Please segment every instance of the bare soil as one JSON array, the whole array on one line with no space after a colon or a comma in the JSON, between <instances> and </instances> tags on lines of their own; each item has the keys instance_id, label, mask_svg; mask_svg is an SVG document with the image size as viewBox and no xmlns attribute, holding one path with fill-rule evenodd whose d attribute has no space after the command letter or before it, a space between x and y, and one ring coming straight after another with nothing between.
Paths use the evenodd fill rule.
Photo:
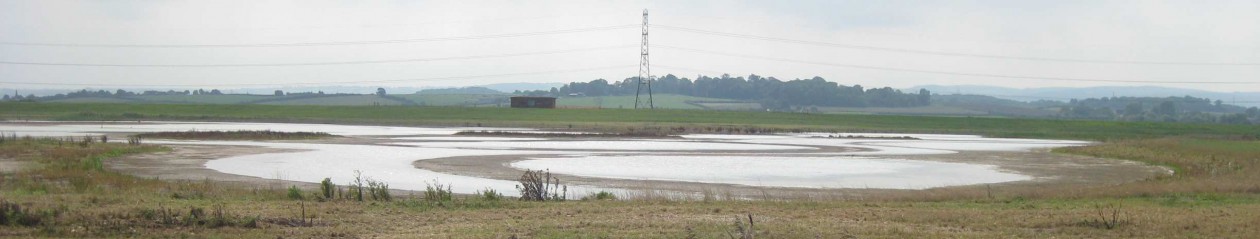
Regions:
<instances>
[{"instance_id":1,"label":"bare soil","mask_svg":"<svg viewBox=\"0 0 1260 239\"><path fill-rule=\"evenodd\" d=\"M14 159L10 158L0 158L0 173L12 173L18 171L27 166L27 162L18 161Z\"/></svg>"},{"instance_id":2,"label":"bare soil","mask_svg":"<svg viewBox=\"0 0 1260 239\"><path fill-rule=\"evenodd\" d=\"M105 162L105 166L112 170L140 177L168 180L208 180L224 182L271 186L284 181L247 176L228 174L206 168L205 164L208 160L244 155L270 153L293 152L298 150L248 146L200 145L166 145L172 149L166 152L133 155Z\"/></svg>"}]
</instances>

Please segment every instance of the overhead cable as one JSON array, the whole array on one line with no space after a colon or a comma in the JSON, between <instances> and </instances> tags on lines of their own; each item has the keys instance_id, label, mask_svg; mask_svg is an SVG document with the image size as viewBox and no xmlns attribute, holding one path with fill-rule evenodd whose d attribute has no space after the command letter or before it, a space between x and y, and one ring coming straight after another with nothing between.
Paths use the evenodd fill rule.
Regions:
<instances>
[{"instance_id":1,"label":"overhead cable","mask_svg":"<svg viewBox=\"0 0 1260 239\"><path fill-rule=\"evenodd\" d=\"M865 50L915 54L945 56L979 58L1010 60L1053 62L1084 63L1119 64L1140 65L1175 65L1198 66L1260 66L1260 63L1240 62L1193 62L1171 61L1133 61L1086 59L1060 58L1001 55L996 55L926 50L847 44L804 40L733 33L722 32L664 25L653 24L652 27L659 29L727 37L789 43L829 47Z\"/></svg>"},{"instance_id":2,"label":"overhead cable","mask_svg":"<svg viewBox=\"0 0 1260 239\"><path fill-rule=\"evenodd\" d=\"M670 46L657 44L656 47L697 53L754 59L795 63L828 66L850 68L875 70L899 72L907 72L931 74L980 77L1036 80L1059 81L1096 82L1131 83L1149 83L1172 84L1238 84L1243 85L1256 84L1260 84L1260 82L1244 81L1162 81L1140 80L1119 80L1084 78L1052 77L996 74L958 72L901 68L861 65L830 63L798 60L793 59L747 55Z\"/></svg>"},{"instance_id":3,"label":"overhead cable","mask_svg":"<svg viewBox=\"0 0 1260 239\"><path fill-rule=\"evenodd\" d=\"M370 83L413 82L445 81L483 78L506 77L515 76L552 74L617 69L626 69L638 66L636 65L620 65L616 66L610 66L562 70L512 73L499 74L460 76L440 77L417 78L382 80L346 81L318 82L295 82L273 83L254 83L232 84L98 84L76 83L22 82L4 81L0 81L0 83L11 84L34 85L71 86L89 86L112 87L187 87L210 86L277 86L300 85L318 85L341 84Z\"/></svg>"},{"instance_id":4,"label":"overhead cable","mask_svg":"<svg viewBox=\"0 0 1260 239\"><path fill-rule=\"evenodd\" d=\"M36 42L15 42L1 41L1 45L56 47L114 48L242 48L265 47L300 47L321 46L354 45L394 44L424 42L451 41L520 37L546 35L564 34L622 29L640 27L636 25L622 25L562 30L531 32L500 34L467 36L423 38L380 40L349 41L313 42L273 43L214 44L103 44L81 43L58 43Z\"/></svg>"},{"instance_id":5,"label":"overhead cable","mask_svg":"<svg viewBox=\"0 0 1260 239\"><path fill-rule=\"evenodd\" d=\"M554 54L605 50L635 47L639 45L620 45L618 46L611 46L562 50L503 54L460 56L453 57L421 58L378 60L348 61L319 62L279 63L235 64L112 64L78 63L34 62L0 61L0 64L17 65L52 66L91 67L179 67L183 68L190 67L271 67L294 66L350 65L369 64L396 63L442 61L511 57Z\"/></svg>"}]
</instances>

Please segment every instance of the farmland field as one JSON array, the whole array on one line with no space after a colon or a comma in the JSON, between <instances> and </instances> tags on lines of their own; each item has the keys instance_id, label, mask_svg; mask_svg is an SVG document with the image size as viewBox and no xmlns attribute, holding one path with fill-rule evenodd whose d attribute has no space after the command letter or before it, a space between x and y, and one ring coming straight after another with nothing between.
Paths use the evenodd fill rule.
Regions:
<instances>
[{"instance_id":1,"label":"farmland field","mask_svg":"<svg viewBox=\"0 0 1260 239\"><path fill-rule=\"evenodd\" d=\"M558 107L593 108L622 109L633 109L635 105L635 96L630 95L626 96L594 96L572 97L562 97L557 100ZM722 99L718 99L688 96L664 94L658 94L653 96L654 104L656 108L667 109L700 109L702 107L687 103L691 101L723 101ZM646 94L641 97L641 104L646 104L647 98Z\"/></svg>"},{"instance_id":2,"label":"farmland field","mask_svg":"<svg viewBox=\"0 0 1260 239\"><path fill-rule=\"evenodd\" d=\"M198 104L239 104L259 100L275 98L277 96L259 95L142 95L138 96L133 96L132 98L148 102L161 103L175 103Z\"/></svg>"},{"instance_id":3,"label":"farmland field","mask_svg":"<svg viewBox=\"0 0 1260 239\"><path fill-rule=\"evenodd\" d=\"M362 106L385 105L400 105L409 104L409 102L385 98L375 95L330 95L321 97L305 98L281 99L254 102L254 104L277 105L321 105L344 106Z\"/></svg>"},{"instance_id":4,"label":"farmland field","mask_svg":"<svg viewBox=\"0 0 1260 239\"><path fill-rule=\"evenodd\" d=\"M395 95L411 101L421 105L430 106L488 106L507 105L505 104L495 104L498 102L505 102L510 95L506 94L404 94L402 95Z\"/></svg>"}]
</instances>

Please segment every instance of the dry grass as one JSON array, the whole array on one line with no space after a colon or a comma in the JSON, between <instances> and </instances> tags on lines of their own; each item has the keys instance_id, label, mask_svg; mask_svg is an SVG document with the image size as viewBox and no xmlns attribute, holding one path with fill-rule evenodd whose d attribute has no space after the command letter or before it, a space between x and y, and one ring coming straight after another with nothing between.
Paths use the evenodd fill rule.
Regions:
<instances>
[{"instance_id":1,"label":"dry grass","mask_svg":"<svg viewBox=\"0 0 1260 239\"><path fill-rule=\"evenodd\" d=\"M722 198L721 192L707 192L699 196L713 200L682 200L662 196L641 200L603 200L548 202L488 199L482 196L456 196L449 201L431 202L420 196L401 195L390 201L329 200L297 202L289 198L286 188L269 189L210 181L167 181L144 179L84 166L84 159L99 158L109 160L118 155L165 150L154 146L95 143L85 147L48 140L9 140L0 144L0 158L33 162L29 168L4 176L0 184L0 201L9 202L45 219L33 226L12 225L0 226L0 237L215 237L250 238L371 237L394 238L560 238L577 237L726 238L738 231L731 218L753 216L756 224L745 232L758 238L1051 238L1122 238L1183 237L1222 238L1260 235L1260 196L1253 191L1256 177L1254 141L1230 141L1195 139L1169 139L1124 141L1060 151L1137 159L1179 167L1178 176L1128 184L1071 189L1060 188L1038 193L1002 189L997 194L978 188L916 191L902 199L837 200L824 196L801 200L755 201ZM1063 198L1049 194L1071 191L1080 192ZM314 190L307 198L316 198Z\"/></svg>"},{"instance_id":2,"label":"dry grass","mask_svg":"<svg viewBox=\"0 0 1260 239\"><path fill-rule=\"evenodd\" d=\"M1126 140L1091 146L1072 147L1056 149L1057 152L1088 155L1099 157L1131 160L1170 167L1176 172L1173 176L1159 179L1109 187L1089 196L1153 196L1192 193L1238 193L1255 194L1260 193L1260 140L1187 138L1178 137L1155 139Z\"/></svg>"}]
</instances>

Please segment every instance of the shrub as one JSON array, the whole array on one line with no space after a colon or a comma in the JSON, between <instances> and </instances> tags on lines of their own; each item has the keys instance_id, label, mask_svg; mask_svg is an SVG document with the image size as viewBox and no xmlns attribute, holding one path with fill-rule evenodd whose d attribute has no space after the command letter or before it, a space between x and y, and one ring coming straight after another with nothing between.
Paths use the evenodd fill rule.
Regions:
<instances>
[{"instance_id":1,"label":"shrub","mask_svg":"<svg viewBox=\"0 0 1260 239\"><path fill-rule=\"evenodd\" d=\"M477 192L481 199L487 201L497 201L502 199L503 195L495 190L491 188L487 187L485 190Z\"/></svg>"},{"instance_id":2,"label":"shrub","mask_svg":"<svg viewBox=\"0 0 1260 239\"><path fill-rule=\"evenodd\" d=\"M392 200L392 196L391 196L389 191L389 187L387 183L381 181L377 181L370 178L366 180L368 184L368 194L372 200L383 201L388 201Z\"/></svg>"},{"instance_id":3,"label":"shrub","mask_svg":"<svg viewBox=\"0 0 1260 239\"><path fill-rule=\"evenodd\" d=\"M567 194L567 186L560 185L560 180L549 173L541 170L537 171L527 170L518 181L521 183L515 187L521 192L521 200L530 201L561 201L566 200Z\"/></svg>"},{"instance_id":4,"label":"shrub","mask_svg":"<svg viewBox=\"0 0 1260 239\"><path fill-rule=\"evenodd\" d=\"M1093 227L1103 229L1113 229L1121 225L1127 224L1129 220L1121 218L1123 214L1121 205L1117 204L1110 204L1104 205L1100 204L1095 206L1095 211L1094 218L1084 220L1082 224Z\"/></svg>"},{"instance_id":5,"label":"shrub","mask_svg":"<svg viewBox=\"0 0 1260 239\"><path fill-rule=\"evenodd\" d=\"M302 191L294 185L288 189L288 196L290 199L297 200L303 200L303 198Z\"/></svg>"},{"instance_id":6,"label":"shrub","mask_svg":"<svg viewBox=\"0 0 1260 239\"><path fill-rule=\"evenodd\" d=\"M85 158L81 161L83 169L87 170L104 171L103 158L99 156L89 157Z\"/></svg>"},{"instance_id":7,"label":"shrub","mask_svg":"<svg viewBox=\"0 0 1260 239\"><path fill-rule=\"evenodd\" d=\"M324 199L333 199L335 191L336 191L336 185L333 184L330 178L325 178L322 182L321 180L320 190Z\"/></svg>"},{"instance_id":8,"label":"shrub","mask_svg":"<svg viewBox=\"0 0 1260 239\"><path fill-rule=\"evenodd\" d=\"M426 183L426 189L423 196L425 201L436 202L442 202L451 201L453 198L453 194L451 190L451 185L447 184L445 188L436 180L434 180L433 183Z\"/></svg>"},{"instance_id":9,"label":"shrub","mask_svg":"<svg viewBox=\"0 0 1260 239\"><path fill-rule=\"evenodd\" d=\"M605 191L598 191L600 192L592 193L582 198L582 200L616 200L617 198L615 195L609 192Z\"/></svg>"},{"instance_id":10,"label":"shrub","mask_svg":"<svg viewBox=\"0 0 1260 239\"><path fill-rule=\"evenodd\" d=\"M364 201L363 188L363 183L361 171L355 170L355 178L351 185L350 192L350 196L353 196L355 200L360 201Z\"/></svg>"},{"instance_id":11,"label":"shrub","mask_svg":"<svg viewBox=\"0 0 1260 239\"><path fill-rule=\"evenodd\" d=\"M23 207L19 204L5 201L0 201L0 225L17 226L26 226L28 227L40 225L43 221L46 213L42 213L33 212L28 209Z\"/></svg>"},{"instance_id":12,"label":"shrub","mask_svg":"<svg viewBox=\"0 0 1260 239\"><path fill-rule=\"evenodd\" d=\"M142 140L142 137L138 135L131 135L133 136L128 136L128 144L131 145L140 145Z\"/></svg>"}]
</instances>

